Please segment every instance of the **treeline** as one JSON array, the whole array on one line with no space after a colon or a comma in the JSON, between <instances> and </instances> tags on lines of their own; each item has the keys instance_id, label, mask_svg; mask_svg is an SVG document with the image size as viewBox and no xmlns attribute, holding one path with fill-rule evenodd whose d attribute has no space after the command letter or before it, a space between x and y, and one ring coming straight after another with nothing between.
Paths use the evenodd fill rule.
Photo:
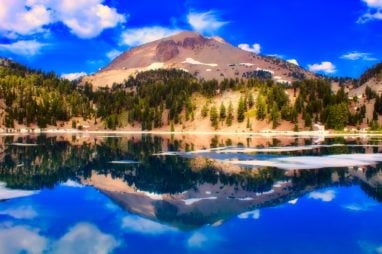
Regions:
<instances>
[{"instance_id":1,"label":"treeline","mask_svg":"<svg viewBox=\"0 0 382 254\"><path fill-rule=\"evenodd\" d=\"M92 89L91 84L77 84L58 77L53 73L46 73L30 70L20 65L0 64L0 110L2 106L6 114L0 112L0 117L6 127L13 127L15 122L29 126L35 122L39 127L44 128L48 125L56 125L58 121L68 121L73 117L81 117L85 119L102 119L105 128L114 129L125 126L139 124L143 130L149 130L166 125L172 126L194 120L196 113L200 113L202 117L210 117L211 125L216 129L225 126L230 126L235 122L246 122L248 130L253 126L251 120L257 119L270 122L275 129L283 119L294 124L296 131L302 125L298 123L303 121L305 128L312 128L315 122L320 122L333 129L342 129L347 125L356 126L364 121L366 110L364 105L350 112L349 107L352 102L342 87L337 93L332 93L330 81L322 79L298 81L289 86L277 84L270 80L254 79L226 79L219 82L215 80L198 80L188 73L180 70L158 70L139 73L135 77L131 77L122 84L116 84L109 88ZM223 102L219 105L195 105L193 98L196 93L210 101L225 91L239 91L242 95L238 102ZM374 121L382 112L382 98L367 89L369 99L376 98L375 114Z\"/></svg>"},{"instance_id":2,"label":"treeline","mask_svg":"<svg viewBox=\"0 0 382 254\"><path fill-rule=\"evenodd\" d=\"M382 78L382 63L379 63L377 64L362 74L359 80L360 85L364 84L365 83L372 78L377 77Z\"/></svg>"},{"instance_id":3,"label":"treeline","mask_svg":"<svg viewBox=\"0 0 382 254\"><path fill-rule=\"evenodd\" d=\"M75 84L58 77L53 73L45 73L38 71L33 71L23 66L10 62L0 65L0 99L4 112L0 116L3 120L3 124L7 127L12 128L15 122L28 126L33 123L37 123L39 127L45 128L48 125L54 125L59 121L68 121L71 117L78 116L86 118L92 114L92 109L89 98L76 88Z\"/></svg>"}]
</instances>

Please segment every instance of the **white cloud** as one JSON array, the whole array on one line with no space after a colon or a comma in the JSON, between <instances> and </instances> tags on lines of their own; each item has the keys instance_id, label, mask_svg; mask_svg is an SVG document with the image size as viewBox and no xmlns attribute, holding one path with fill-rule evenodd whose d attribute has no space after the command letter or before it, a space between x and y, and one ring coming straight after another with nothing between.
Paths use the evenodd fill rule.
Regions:
<instances>
[{"instance_id":1,"label":"white cloud","mask_svg":"<svg viewBox=\"0 0 382 254\"><path fill-rule=\"evenodd\" d=\"M336 66L332 63L328 61L323 61L322 63L316 64L308 65L308 69L313 72L323 72L328 74L335 73L336 71Z\"/></svg>"},{"instance_id":2,"label":"white cloud","mask_svg":"<svg viewBox=\"0 0 382 254\"><path fill-rule=\"evenodd\" d=\"M105 55L111 60L112 60L114 59L123 53L122 51L116 50L115 49L110 51Z\"/></svg>"},{"instance_id":3,"label":"white cloud","mask_svg":"<svg viewBox=\"0 0 382 254\"><path fill-rule=\"evenodd\" d=\"M188 247L195 248L200 248L204 246L208 241L208 240L207 236L199 232L195 232L197 233L192 234L190 238L187 241L187 243Z\"/></svg>"},{"instance_id":4,"label":"white cloud","mask_svg":"<svg viewBox=\"0 0 382 254\"><path fill-rule=\"evenodd\" d=\"M357 21L357 23L363 24L373 20L382 20L382 0L361 0L367 5L368 9L368 11L360 17Z\"/></svg>"},{"instance_id":5,"label":"white cloud","mask_svg":"<svg viewBox=\"0 0 382 254\"><path fill-rule=\"evenodd\" d=\"M170 36L179 32L181 31L177 29L171 29L163 27L158 26L154 26L152 27L134 28L125 30L122 34L121 39L121 44L127 45L130 46L137 46L150 42Z\"/></svg>"},{"instance_id":6,"label":"white cloud","mask_svg":"<svg viewBox=\"0 0 382 254\"><path fill-rule=\"evenodd\" d=\"M14 227L0 229L0 253L29 253L34 254L43 253L47 246L47 240L43 237L38 234L38 232L22 226L18 226Z\"/></svg>"},{"instance_id":7,"label":"white cloud","mask_svg":"<svg viewBox=\"0 0 382 254\"><path fill-rule=\"evenodd\" d=\"M295 65L299 66L299 64L297 60L295 59L289 59L286 61Z\"/></svg>"},{"instance_id":8,"label":"white cloud","mask_svg":"<svg viewBox=\"0 0 382 254\"><path fill-rule=\"evenodd\" d=\"M288 202L288 203L293 205L297 204L298 200L297 198L289 201Z\"/></svg>"},{"instance_id":9,"label":"white cloud","mask_svg":"<svg viewBox=\"0 0 382 254\"><path fill-rule=\"evenodd\" d=\"M61 0L63 1L54 2L53 7L57 12L58 19L64 23L71 31L74 34L81 38L92 38L97 36L105 29L114 27L120 23L125 22L125 17L117 12L116 8L111 8L102 4L103 0L79 0L75 1L71 0Z\"/></svg>"},{"instance_id":10,"label":"white cloud","mask_svg":"<svg viewBox=\"0 0 382 254\"><path fill-rule=\"evenodd\" d=\"M7 37L13 37L17 35L27 35L44 31L43 26L49 24L52 20L51 12L44 6L39 4L27 4L25 0L0 0L0 33Z\"/></svg>"},{"instance_id":11,"label":"white cloud","mask_svg":"<svg viewBox=\"0 0 382 254\"><path fill-rule=\"evenodd\" d=\"M358 60L371 61L375 61L378 59L371 57L371 54L369 53L355 51L344 54L339 58L350 60Z\"/></svg>"},{"instance_id":12,"label":"white cloud","mask_svg":"<svg viewBox=\"0 0 382 254\"><path fill-rule=\"evenodd\" d=\"M4 210L0 211L0 215L7 215L12 217L16 219L32 219L36 217L37 216L37 212L30 206L23 206L15 208L11 208Z\"/></svg>"},{"instance_id":13,"label":"white cloud","mask_svg":"<svg viewBox=\"0 0 382 254\"><path fill-rule=\"evenodd\" d=\"M382 8L382 0L361 0L366 3L368 7L373 8Z\"/></svg>"},{"instance_id":14,"label":"white cloud","mask_svg":"<svg viewBox=\"0 0 382 254\"><path fill-rule=\"evenodd\" d=\"M242 219L246 219L250 218L255 219L259 219L260 217L260 210L256 209L257 210L241 213L242 214L238 215L238 218Z\"/></svg>"},{"instance_id":15,"label":"white cloud","mask_svg":"<svg viewBox=\"0 0 382 254\"><path fill-rule=\"evenodd\" d=\"M369 203L353 203L344 205L343 208L347 209L348 210L355 212L362 212L369 211L375 207L376 205L377 207L377 203L367 202Z\"/></svg>"},{"instance_id":16,"label":"white cloud","mask_svg":"<svg viewBox=\"0 0 382 254\"><path fill-rule=\"evenodd\" d=\"M87 253L102 254L111 253L119 244L115 238L111 235L105 234L101 232L98 228L91 224L85 223L79 223L72 228L61 238L54 244L53 249L53 253L57 254L66 253Z\"/></svg>"},{"instance_id":17,"label":"white cloud","mask_svg":"<svg viewBox=\"0 0 382 254\"><path fill-rule=\"evenodd\" d=\"M320 200L324 202L328 202L332 201L335 197L335 192L332 190L326 190L328 191L321 192L317 192L317 191L310 193L308 197L312 199Z\"/></svg>"},{"instance_id":18,"label":"white cloud","mask_svg":"<svg viewBox=\"0 0 382 254\"><path fill-rule=\"evenodd\" d=\"M251 46L249 44L243 43L241 44L239 44L238 47L243 50L251 52L256 54L260 54L261 50L261 45L258 43L256 43Z\"/></svg>"},{"instance_id":19,"label":"white cloud","mask_svg":"<svg viewBox=\"0 0 382 254\"><path fill-rule=\"evenodd\" d=\"M14 54L28 56L33 56L39 53L41 49L42 48L48 44L41 43L35 40L21 40L8 44L0 44L0 51L6 51L10 52Z\"/></svg>"},{"instance_id":20,"label":"white cloud","mask_svg":"<svg viewBox=\"0 0 382 254\"><path fill-rule=\"evenodd\" d=\"M217 12L212 10L211 11L203 12L190 12L187 16L187 20L191 27L196 31L205 34L213 34L219 30L220 28L229 23L230 22L220 20L220 18Z\"/></svg>"},{"instance_id":21,"label":"white cloud","mask_svg":"<svg viewBox=\"0 0 382 254\"><path fill-rule=\"evenodd\" d=\"M176 230L168 226L160 224L156 222L136 216L127 216L122 219L122 227L123 229L139 233L146 234L150 234L154 235L166 233L171 232L175 232Z\"/></svg>"},{"instance_id":22,"label":"white cloud","mask_svg":"<svg viewBox=\"0 0 382 254\"><path fill-rule=\"evenodd\" d=\"M82 77L87 75L87 73L83 72L77 72L75 73L70 73L62 74L61 77L67 79L71 81L76 80ZM62 184L65 185L65 183ZM67 184L66 186L68 186Z\"/></svg>"},{"instance_id":23,"label":"white cloud","mask_svg":"<svg viewBox=\"0 0 382 254\"><path fill-rule=\"evenodd\" d=\"M103 4L104 0L63 0L59 1L51 0L0 0L0 33L8 37L16 38L19 35L29 35L46 31L47 26L57 22L62 22L69 28L71 32L81 38L92 38L97 36L105 29L114 27L126 20L124 15L118 13L116 9Z\"/></svg>"}]
</instances>

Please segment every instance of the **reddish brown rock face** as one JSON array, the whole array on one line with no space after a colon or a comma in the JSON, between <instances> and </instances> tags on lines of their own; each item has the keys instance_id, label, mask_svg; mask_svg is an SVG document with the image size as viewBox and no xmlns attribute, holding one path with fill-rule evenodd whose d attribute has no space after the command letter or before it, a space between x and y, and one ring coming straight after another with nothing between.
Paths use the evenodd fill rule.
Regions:
<instances>
[{"instance_id":1,"label":"reddish brown rock face","mask_svg":"<svg viewBox=\"0 0 382 254\"><path fill-rule=\"evenodd\" d=\"M177 44L172 40L165 40L167 41L163 41L158 44L156 50L156 57L159 62L165 62L175 57L179 54L179 50Z\"/></svg>"}]
</instances>

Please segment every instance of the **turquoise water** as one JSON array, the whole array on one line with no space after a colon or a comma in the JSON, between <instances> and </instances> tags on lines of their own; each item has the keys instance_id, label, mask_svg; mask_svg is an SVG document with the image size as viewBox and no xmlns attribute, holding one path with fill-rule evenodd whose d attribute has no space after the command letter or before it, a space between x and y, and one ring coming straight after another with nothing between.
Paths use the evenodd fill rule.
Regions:
<instances>
[{"instance_id":1,"label":"turquoise water","mask_svg":"<svg viewBox=\"0 0 382 254\"><path fill-rule=\"evenodd\" d=\"M382 197L381 144L379 139L342 139L280 138L276 139L256 137L241 138L209 137L157 137L147 136L103 137L99 136L69 137L24 136L20 137L1 137L0 146L0 253L244 253L382 253Z\"/></svg>"}]
</instances>

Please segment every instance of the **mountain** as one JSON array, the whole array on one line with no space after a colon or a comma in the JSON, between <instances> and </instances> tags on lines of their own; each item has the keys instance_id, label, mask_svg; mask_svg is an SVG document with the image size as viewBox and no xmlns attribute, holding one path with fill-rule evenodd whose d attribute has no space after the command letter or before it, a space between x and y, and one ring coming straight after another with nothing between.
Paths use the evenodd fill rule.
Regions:
<instances>
[{"instance_id":1,"label":"mountain","mask_svg":"<svg viewBox=\"0 0 382 254\"><path fill-rule=\"evenodd\" d=\"M275 57L263 56L245 51L230 44L220 37L216 37L208 38L194 32L185 31L175 35L145 44L127 51L122 54L115 59L107 66L95 74L87 77L83 80L90 82L96 87L105 86L109 86L115 83L121 83L131 75L135 75L139 72L156 69L170 69L174 68L186 71L198 78L208 80L214 79L221 80L225 78L244 78L257 77L272 78L279 82L288 83L297 80L309 78L314 78L315 74L311 73L296 65Z\"/></svg>"},{"instance_id":2,"label":"mountain","mask_svg":"<svg viewBox=\"0 0 382 254\"><path fill-rule=\"evenodd\" d=\"M371 88L373 90L379 94L381 94L382 92L382 63L379 63L369 69L363 73L359 79L359 85L350 91L349 94L351 96L360 96L365 93L367 87Z\"/></svg>"}]
</instances>

